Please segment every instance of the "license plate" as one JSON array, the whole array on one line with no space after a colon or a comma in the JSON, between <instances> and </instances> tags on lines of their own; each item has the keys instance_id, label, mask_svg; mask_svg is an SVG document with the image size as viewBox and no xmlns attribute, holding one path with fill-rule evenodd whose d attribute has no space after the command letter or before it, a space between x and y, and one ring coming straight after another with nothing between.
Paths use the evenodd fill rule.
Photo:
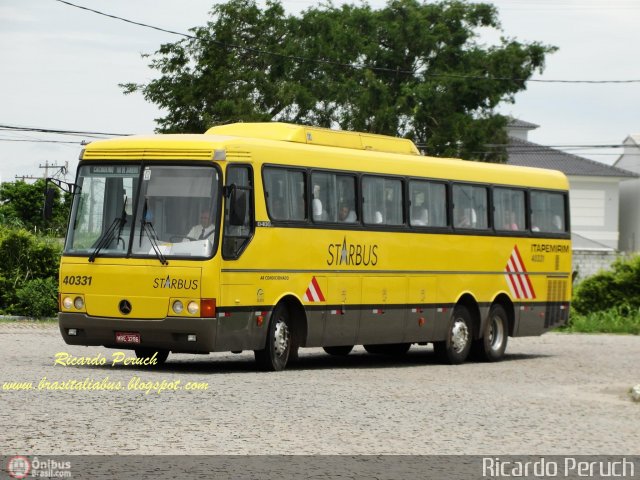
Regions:
<instances>
[{"instance_id":1,"label":"license plate","mask_svg":"<svg viewBox=\"0 0 640 480\"><path fill-rule=\"evenodd\" d=\"M124 332L116 332L116 343L131 344L140 344L140 333Z\"/></svg>"}]
</instances>

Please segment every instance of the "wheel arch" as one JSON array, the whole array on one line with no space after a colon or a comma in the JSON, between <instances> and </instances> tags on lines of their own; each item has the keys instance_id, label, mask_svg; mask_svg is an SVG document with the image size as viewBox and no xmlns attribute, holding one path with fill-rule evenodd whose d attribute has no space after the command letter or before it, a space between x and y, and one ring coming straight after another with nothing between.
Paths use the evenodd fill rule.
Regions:
<instances>
[{"instance_id":1,"label":"wheel arch","mask_svg":"<svg viewBox=\"0 0 640 480\"><path fill-rule=\"evenodd\" d=\"M307 341L308 323L306 311L301 301L294 294L285 294L277 301L274 308L280 305L284 305L289 311L292 324L292 333L294 345L299 346L305 346Z\"/></svg>"},{"instance_id":2,"label":"wheel arch","mask_svg":"<svg viewBox=\"0 0 640 480\"><path fill-rule=\"evenodd\" d=\"M473 323L472 330L472 338L477 339L479 335L481 324L482 316L480 311L480 307L475 297L469 292L464 292L458 299L455 306L461 305L465 307L469 312Z\"/></svg>"},{"instance_id":3,"label":"wheel arch","mask_svg":"<svg viewBox=\"0 0 640 480\"><path fill-rule=\"evenodd\" d=\"M499 305L503 307L507 315L508 323L508 335L513 337L515 326L515 307L510 297L505 293L501 291L494 299L491 306L495 305ZM484 320L484 322L488 321L489 312L487 312L487 316Z\"/></svg>"}]
</instances>

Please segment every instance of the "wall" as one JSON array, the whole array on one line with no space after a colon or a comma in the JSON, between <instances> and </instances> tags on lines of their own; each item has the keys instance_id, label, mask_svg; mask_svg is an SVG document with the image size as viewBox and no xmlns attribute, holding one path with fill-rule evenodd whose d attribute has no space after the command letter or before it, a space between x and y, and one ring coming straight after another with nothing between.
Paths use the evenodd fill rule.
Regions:
<instances>
[{"instance_id":1,"label":"wall","mask_svg":"<svg viewBox=\"0 0 640 480\"><path fill-rule=\"evenodd\" d=\"M571 231L582 236L614 249L619 249L619 188L620 178L595 177L570 177L570 191Z\"/></svg>"},{"instance_id":2,"label":"wall","mask_svg":"<svg viewBox=\"0 0 640 480\"><path fill-rule=\"evenodd\" d=\"M577 271L577 275L574 281L574 286L582 280L599 272L602 270L609 270L611 265L620 255L619 253L608 251L573 250L573 271Z\"/></svg>"}]
</instances>

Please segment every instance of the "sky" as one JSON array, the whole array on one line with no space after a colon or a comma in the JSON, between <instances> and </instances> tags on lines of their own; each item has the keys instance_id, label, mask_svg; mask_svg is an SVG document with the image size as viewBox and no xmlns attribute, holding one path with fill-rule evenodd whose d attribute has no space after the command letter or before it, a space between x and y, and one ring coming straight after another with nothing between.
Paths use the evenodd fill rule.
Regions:
<instances>
[{"instance_id":1,"label":"sky","mask_svg":"<svg viewBox=\"0 0 640 480\"><path fill-rule=\"evenodd\" d=\"M0 0L0 125L62 130L132 134L152 133L156 126L154 120L163 115L156 106L145 101L140 94L124 95L118 83L145 83L156 76L141 55L155 52L161 44L178 41L181 37L129 24L66 5L55 0ZM529 82L526 90L516 95L514 104L500 105L499 112L539 125L529 136L529 140L609 164L615 160L622 150L597 148L579 149L568 146L619 145L629 134L640 133L640 62L635 62L640 41L640 0L494 0L502 25L502 35L525 42L537 41L558 47L559 51L548 56L544 72L532 78L546 80L639 80L634 83L606 83L590 84ZM43 177L46 164L69 167L68 181L73 179L83 141L92 141L91 137L0 130L0 183L24 176ZM185 33L192 27L204 25L216 0L71 0L77 4L135 21ZM296 13L319 3L311 0L283 0L283 4L290 13ZM384 0L370 0L369 5L383 7ZM494 37L483 36L482 41L491 42ZM52 167L47 173L52 174L58 169ZM335 6L347 2L334 0Z\"/></svg>"}]
</instances>

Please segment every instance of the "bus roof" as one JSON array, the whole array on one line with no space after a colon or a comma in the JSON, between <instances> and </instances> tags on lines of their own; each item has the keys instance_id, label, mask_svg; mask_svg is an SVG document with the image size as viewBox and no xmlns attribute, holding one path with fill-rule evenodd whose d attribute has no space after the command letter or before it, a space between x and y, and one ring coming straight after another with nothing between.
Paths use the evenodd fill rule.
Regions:
<instances>
[{"instance_id":1,"label":"bus roof","mask_svg":"<svg viewBox=\"0 0 640 480\"><path fill-rule=\"evenodd\" d=\"M326 129L273 122L269 123L241 123L213 127L204 134L171 134L123 137L92 142L86 147L81 156L81 160L213 160L216 150L226 150L228 161L240 160L308 167L421 177L436 178L568 190L568 182L564 174L558 171L436 157L422 156L410 140L363 133L337 131ZM281 153L271 159L263 153L279 148Z\"/></svg>"},{"instance_id":2,"label":"bus roof","mask_svg":"<svg viewBox=\"0 0 640 480\"><path fill-rule=\"evenodd\" d=\"M413 142L407 139L375 134L335 130L317 127L305 126L276 122L269 123L238 123L213 127L207 130L206 134L225 135L247 138L257 138L293 142L311 145L328 146L360 150L420 155L419 151Z\"/></svg>"}]
</instances>

